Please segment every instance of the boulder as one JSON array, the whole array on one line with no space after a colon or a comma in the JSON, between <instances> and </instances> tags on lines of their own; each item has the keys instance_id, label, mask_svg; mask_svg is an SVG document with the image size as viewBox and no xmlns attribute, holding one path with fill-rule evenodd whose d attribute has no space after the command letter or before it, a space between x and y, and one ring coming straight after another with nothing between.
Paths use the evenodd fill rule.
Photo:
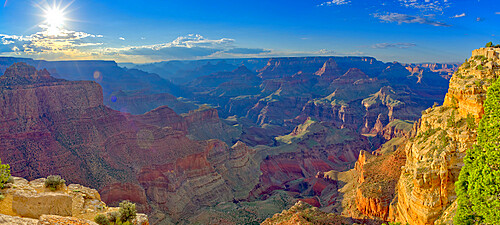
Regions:
<instances>
[{"instance_id":1,"label":"boulder","mask_svg":"<svg viewBox=\"0 0 500 225\"><path fill-rule=\"evenodd\" d=\"M38 222L38 220L26 218L24 218L12 216L0 214L0 225L30 225L37 224Z\"/></svg>"},{"instance_id":2,"label":"boulder","mask_svg":"<svg viewBox=\"0 0 500 225\"><path fill-rule=\"evenodd\" d=\"M53 215L68 216L72 216L72 198L69 194L53 193L47 193L34 194L24 193L16 193L13 197L12 210L17 214L23 217L38 218L42 215L47 214Z\"/></svg>"}]
</instances>

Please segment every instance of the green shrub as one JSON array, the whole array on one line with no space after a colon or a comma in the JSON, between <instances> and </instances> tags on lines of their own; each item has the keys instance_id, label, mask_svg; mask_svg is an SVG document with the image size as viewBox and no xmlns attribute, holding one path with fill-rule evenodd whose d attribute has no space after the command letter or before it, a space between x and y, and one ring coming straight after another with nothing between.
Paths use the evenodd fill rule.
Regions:
<instances>
[{"instance_id":1,"label":"green shrub","mask_svg":"<svg viewBox=\"0 0 500 225\"><path fill-rule=\"evenodd\" d=\"M480 121L477 131L477 145L467 151L466 157L464 159L464 166L461 170L458 180L455 184L457 196L458 209L454 221L456 225L469 224L499 224L500 220L500 121L500 82L496 81L493 85L489 87L484 105L484 114Z\"/></svg>"},{"instance_id":2,"label":"green shrub","mask_svg":"<svg viewBox=\"0 0 500 225\"><path fill-rule=\"evenodd\" d=\"M486 47L492 47L493 45L493 43L492 42L488 42L485 46Z\"/></svg>"},{"instance_id":3,"label":"green shrub","mask_svg":"<svg viewBox=\"0 0 500 225\"><path fill-rule=\"evenodd\" d=\"M61 187L61 186L65 184L65 180L60 177L62 176L56 175L51 175L47 177L45 181L45 187L49 188L51 191L55 191Z\"/></svg>"},{"instance_id":4,"label":"green shrub","mask_svg":"<svg viewBox=\"0 0 500 225\"><path fill-rule=\"evenodd\" d=\"M467 127L470 129L474 129L476 128L476 124L475 119L472 115L472 114L469 113L466 118Z\"/></svg>"},{"instance_id":5,"label":"green shrub","mask_svg":"<svg viewBox=\"0 0 500 225\"><path fill-rule=\"evenodd\" d=\"M0 195L0 201L6 198L5 197L5 196L1 194Z\"/></svg>"},{"instance_id":6,"label":"green shrub","mask_svg":"<svg viewBox=\"0 0 500 225\"><path fill-rule=\"evenodd\" d=\"M114 224L117 225L133 225L133 223L129 221L121 222L122 221L118 221Z\"/></svg>"},{"instance_id":7,"label":"green shrub","mask_svg":"<svg viewBox=\"0 0 500 225\"><path fill-rule=\"evenodd\" d=\"M0 160L0 188L3 188L6 183L11 179L10 168L11 167L7 164L1 164L1 158Z\"/></svg>"},{"instance_id":8,"label":"green shrub","mask_svg":"<svg viewBox=\"0 0 500 225\"><path fill-rule=\"evenodd\" d=\"M100 225L110 225L110 222L106 216L102 214L97 214L99 215L95 216L94 221L95 222Z\"/></svg>"},{"instance_id":9,"label":"green shrub","mask_svg":"<svg viewBox=\"0 0 500 225\"><path fill-rule=\"evenodd\" d=\"M119 211L120 221L124 222L129 221L131 222L136 216L137 213L135 204L129 201L122 201L119 205Z\"/></svg>"},{"instance_id":10,"label":"green shrub","mask_svg":"<svg viewBox=\"0 0 500 225\"><path fill-rule=\"evenodd\" d=\"M485 68L481 65L479 65L475 68L478 70L482 70Z\"/></svg>"},{"instance_id":11,"label":"green shrub","mask_svg":"<svg viewBox=\"0 0 500 225\"><path fill-rule=\"evenodd\" d=\"M424 132L419 134L418 138L423 138L418 142L421 143L426 142L428 139L430 137L440 130L442 129L438 128L435 128L437 129L430 128L432 129L429 129Z\"/></svg>"},{"instance_id":12,"label":"green shrub","mask_svg":"<svg viewBox=\"0 0 500 225\"><path fill-rule=\"evenodd\" d=\"M107 213L107 218L108 216L109 221L114 223L117 222L120 217L120 216L119 212L115 211Z\"/></svg>"},{"instance_id":13,"label":"green shrub","mask_svg":"<svg viewBox=\"0 0 500 225\"><path fill-rule=\"evenodd\" d=\"M441 141L441 148L444 148L448 145L449 141L450 138L447 136L447 132L444 130L440 133L439 138Z\"/></svg>"},{"instance_id":14,"label":"green shrub","mask_svg":"<svg viewBox=\"0 0 500 225\"><path fill-rule=\"evenodd\" d=\"M477 80L476 79L475 84L478 88L479 87L483 85L482 84L481 81Z\"/></svg>"},{"instance_id":15,"label":"green shrub","mask_svg":"<svg viewBox=\"0 0 500 225\"><path fill-rule=\"evenodd\" d=\"M447 123L447 127L455 127L456 124L455 119L455 115L456 111L454 110L453 110L450 116L449 118L448 116Z\"/></svg>"}]
</instances>

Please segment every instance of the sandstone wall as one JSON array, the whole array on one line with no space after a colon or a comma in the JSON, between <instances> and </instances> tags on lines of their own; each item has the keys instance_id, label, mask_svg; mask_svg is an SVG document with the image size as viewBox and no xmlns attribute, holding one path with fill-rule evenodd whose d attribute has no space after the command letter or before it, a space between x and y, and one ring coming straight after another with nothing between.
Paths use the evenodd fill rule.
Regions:
<instances>
[{"instance_id":1,"label":"sandstone wall","mask_svg":"<svg viewBox=\"0 0 500 225\"><path fill-rule=\"evenodd\" d=\"M401 175L398 183L397 202L392 208L396 221L412 224L432 224L443 215L444 211L455 201L456 197L454 184L458 178L460 170L463 165L463 157L476 141L476 126L478 119L484 114L483 103L486 97L486 91L492 81L500 75L499 64L499 49L487 48L475 50L468 62L463 64L450 80L449 90L446 96L444 105L428 109L423 113L422 118L414 125L414 131L405 148L407 159L405 166L401 170ZM469 115L476 119L471 122L465 118Z\"/></svg>"}]
</instances>

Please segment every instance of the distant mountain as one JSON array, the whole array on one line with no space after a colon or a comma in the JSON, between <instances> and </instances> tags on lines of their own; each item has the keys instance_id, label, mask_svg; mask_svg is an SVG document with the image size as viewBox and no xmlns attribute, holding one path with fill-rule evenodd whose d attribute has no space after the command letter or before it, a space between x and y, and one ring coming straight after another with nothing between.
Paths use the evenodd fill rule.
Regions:
<instances>
[{"instance_id":1,"label":"distant mountain","mask_svg":"<svg viewBox=\"0 0 500 225\"><path fill-rule=\"evenodd\" d=\"M253 71L260 69L266 64L268 59L215 59L211 60L181 61L170 61L147 64L140 64L130 67L158 74L163 78L171 81L176 84L183 84L191 81L197 78L197 77L209 75L212 73L228 71L231 71L242 65L243 65Z\"/></svg>"}]
</instances>

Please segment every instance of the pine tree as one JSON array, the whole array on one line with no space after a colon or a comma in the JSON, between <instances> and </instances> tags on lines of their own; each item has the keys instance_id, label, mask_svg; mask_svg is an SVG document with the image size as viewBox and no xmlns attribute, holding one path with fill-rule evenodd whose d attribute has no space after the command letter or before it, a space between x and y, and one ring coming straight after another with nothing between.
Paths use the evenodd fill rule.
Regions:
<instances>
[{"instance_id":1,"label":"pine tree","mask_svg":"<svg viewBox=\"0 0 500 225\"><path fill-rule=\"evenodd\" d=\"M456 224L500 224L500 125L500 81L497 80L488 90L486 99L484 105L485 114L481 120L478 128L477 143L473 148L468 151L464 161L464 166L460 172L459 179L456 183L456 187L458 206L457 214L454 219Z\"/></svg>"}]
</instances>

